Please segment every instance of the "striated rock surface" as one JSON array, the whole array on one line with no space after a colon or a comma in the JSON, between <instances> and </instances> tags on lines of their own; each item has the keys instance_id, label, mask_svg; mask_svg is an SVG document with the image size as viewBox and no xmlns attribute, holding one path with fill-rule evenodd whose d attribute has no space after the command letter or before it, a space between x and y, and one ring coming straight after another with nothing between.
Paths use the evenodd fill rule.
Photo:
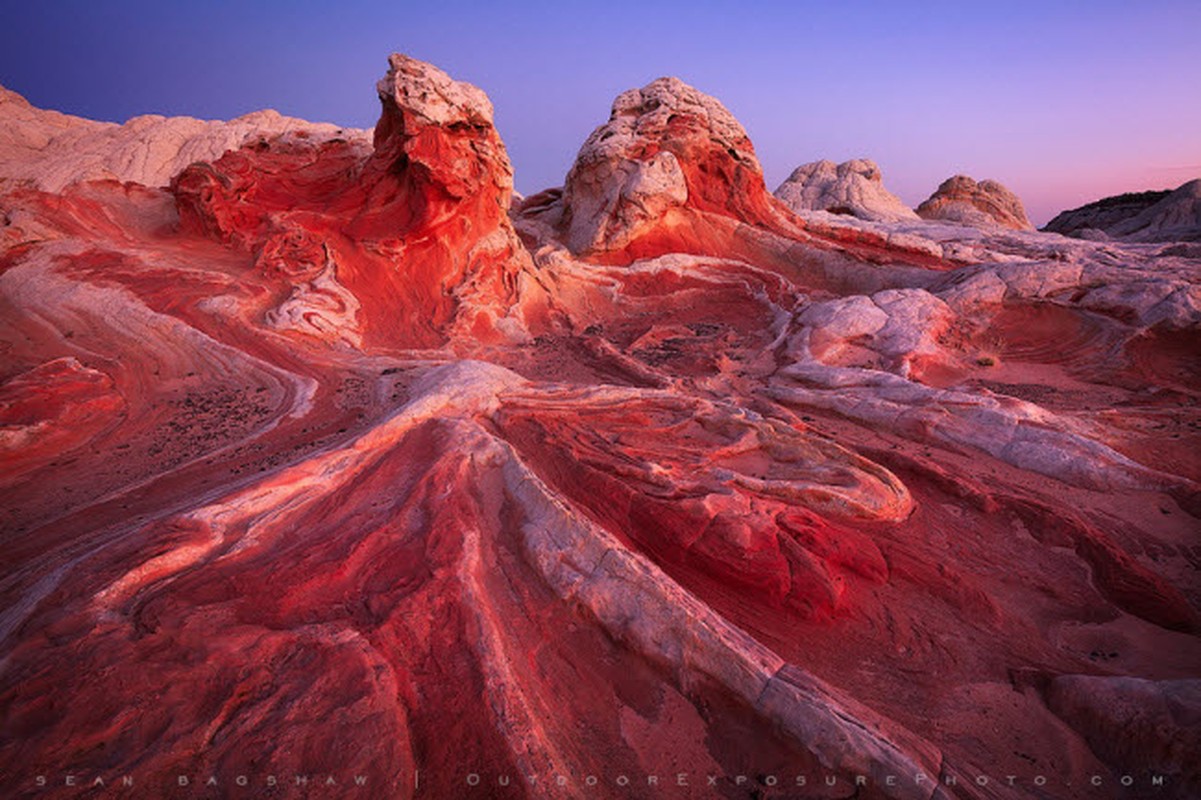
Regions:
<instances>
[{"instance_id":1,"label":"striated rock surface","mask_svg":"<svg viewBox=\"0 0 1201 800\"><path fill-rule=\"evenodd\" d=\"M135 182L149 186L166 186L175 175L194 162L215 160L225 152L284 133L327 138L336 136L361 141L368 137L368 132L282 116L273 110L257 111L230 121L204 121L188 117L138 116L121 125L96 121L32 107L21 95L0 86L0 185L25 185L55 193L73 182L106 179Z\"/></svg>"},{"instance_id":2,"label":"striated rock surface","mask_svg":"<svg viewBox=\"0 0 1201 800\"><path fill-rule=\"evenodd\" d=\"M215 162L190 165L171 185L183 230L227 244L252 255L258 272L288 287L289 295L265 316L269 325L357 345L373 343L423 347L444 345L454 329L483 340L524 338L523 322L511 313L518 274L530 264L507 215L512 194L512 168L492 121L492 105L479 88L455 81L435 67L397 54L377 88L382 108L370 149L354 140L283 136L227 154Z\"/></svg>"},{"instance_id":3,"label":"striated rock surface","mask_svg":"<svg viewBox=\"0 0 1201 800\"><path fill-rule=\"evenodd\" d=\"M919 219L917 214L894 195L884 188L879 167L872 160L856 159L839 164L826 160L813 162L797 167L775 192L775 196L795 211L826 210L877 222L884 222Z\"/></svg>"},{"instance_id":4,"label":"striated rock surface","mask_svg":"<svg viewBox=\"0 0 1201 800\"><path fill-rule=\"evenodd\" d=\"M1134 242L1201 242L1201 178L1184 184L1173 191L1151 191L1125 194L1096 201L1076 209L1062 212L1048 223L1042 230L1079 238L1104 240L1117 239Z\"/></svg>"},{"instance_id":5,"label":"striated rock surface","mask_svg":"<svg viewBox=\"0 0 1201 800\"><path fill-rule=\"evenodd\" d=\"M1131 217L1116 223L1106 231L1113 237L1138 242L1201 241L1201 179L1195 179L1181 186L1150 207Z\"/></svg>"},{"instance_id":6,"label":"striated rock surface","mask_svg":"<svg viewBox=\"0 0 1201 800\"><path fill-rule=\"evenodd\" d=\"M1184 792L1201 793L1201 769L1192 757L1201 747L1201 680L1154 681L1118 676L1064 675L1053 679L1046 690L1048 707L1085 737L1098 753L1129 770L1152 766Z\"/></svg>"},{"instance_id":7,"label":"striated rock surface","mask_svg":"<svg viewBox=\"0 0 1201 800\"><path fill-rule=\"evenodd\" d=\"M1169 195L1171 190L1130 193L1104 198L1077 208L1060 212L1042 230L1080 238L1110 238L1106 231L1118 224L1138 215Z\"/></svg>"},{"instance_id":8,"label":"striated rock surface","mask_svg":"<svg viewBox=\"0 0 1201 800\"><path fill-rule=\"evenodd\" d=\"M575 252L619 250L659 232L669 214L710 213L758 225L770 225L776 216L763 183L762 170L745 130L719 101L674 78L661 78L640 89L631 89L615 99L608 122L597 128L583 145L564 183L562 225L567 246Z\"/></svg>"},{"instance_id":9,"label":"striated rock surface","mask_svg":"<svg viewBox=\"0 0 1201 800\"><path fill-rule=\"evenodd\" d=\"M785 205L767 193L747 134L717 101L671 78L625 93L582 149L564 188L518 198L487 96L430 65L396 54L375 91L382 108L372 139L306 129L259 136L157 182L77 181L52 192L37 181L40 148L27 148L30 179L0 187L0 686L0 796L71 798L100 794L163 797L203 786L210 795L379 797L1117 798L1194 795L1201 501L1201 255L1185 246L1086 242L999 226L872 220ZM2 136L29 141L51 113L28 109ZM116 143L138 132L113 125Z\"/></svg>"},{"instance_id":10,"label":"striated rock surface","mask_svg":"<svg viewBox=\"0 0 1201 800\"><path fill-rule=\"evenodd\" d=\"M922 219L958 222L977 227L997 226L1017 230L1033 230L1019 197L994 180L985 180L978 183L968 176L956 175L943 182L933 194L915 209Z\"/></svg>"},{"instance_id":11,"label":"striated rock surface","mask_svg":"<svg viewBox=\"0 0 1201 800\"><path fill-rule=\"evenodd\" d=\"M774 268L808 283L840 284L866 260L904 262L930 267L931 253L871 232L846 232L818 221L804 221L766 190L762 170L745 130L718 100L674 78L661 78L640 89L627 90L615 99L608 121L593 131L580 150L563 186L526 198L518 210L516 223L530 241L550 239L561 243L573 255L616 265L674 253L736 258Z\"/></svg>"}]
</instances>

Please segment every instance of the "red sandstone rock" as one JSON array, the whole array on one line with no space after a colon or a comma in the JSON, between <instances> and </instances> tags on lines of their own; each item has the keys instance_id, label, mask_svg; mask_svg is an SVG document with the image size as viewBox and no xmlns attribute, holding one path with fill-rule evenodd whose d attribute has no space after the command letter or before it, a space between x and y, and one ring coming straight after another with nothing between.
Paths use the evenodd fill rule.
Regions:
<instances>
[{"instance_id":1,"label":"red sandstone rock","mask_svg":"<svg viewBox=\"0 0 1201 800\"><path fill-rule=\"evenodd\" d=\"M268 137L176 174L170 190L108 181L0 194L0 550L0 785L9 797L81 797L63 778L137 781L126 797L177 793L179 774L230 796L309 776L309 794L379 797L798 796L797 775L839 797L1124 797L1118 777L1147 765L1172 780L1165 797L1194 791L1187 741L1201 647L1197 634L1198 396L1201 263L1186 252L1105 246L1042 235L930 223L803 222L767 194L747 135L718 102L670 78L623 95L583 149L564 189L526 197L510 216L512 173L484 94L419 61L392 56L373 144L324 132ZM691 788L648 785L685 772Z\"/></svg>"},{"instance_id":2,"label":"red sandstone rock","mask_svg":"<svg viewBox=\"0 0 1201 800\"><path fill-rule=\"evenodd\" d=\"M514 283L529 259L514 233L507 213L512 191L512 169L493 124L491 104L478 88L454 81L436 68L397 54L378 88L382 109L370 154L355 141L292 136L231 152L212 164L192 165L172 182L184 231L210 236L255 254L258 269L294 285L284 305L268 313L271 321L324 338L348 336L351 343L374 342L427 348L445 343L452 327L478 339L499 340L522 336L520 321L506 316L515 300Z\"/></svg>"},{"instance_id":3,"label":"red sandstone rock","mask_svg":"<svg viewBox=\"0 0 1201 800\"><path fill-rule=\"evenodd\" d=\"M335 136L364 142L370 132L284 117L272 110L257 111L227 122L204 121L188 117L138 116L121 125L105 123L32 107L21 95L0 87L0 181L56 192L74 182L94 180L132 181L149 186L166 186L173 176L194 162L216 160L226 151L286 133L295 133L325 138Z\"/></svg>"},{"instance_id":4,"label":"red sandstone rock","mask_svg":"<svg viewBox=\"0 0 1201 800\"><path fill-rule=\"evenodd\" d=\"M967 176L956 175L943 182L934 193L917 208L918 215L925 219L957 221L976 226L996 225L1017 230L1033 230L1032 226L1018 197L997 181L987 180L978 183Z\"/></svg>"},{"instance_id":5,"label":"red sandstone rock","mask_svg":"<svg viewBox=\"0 0 1201 800\"><path fill-rule=\"evenodd\" d=\"M888 247L885 238L869 232L846 237L843 231L805 223L767 191L758 159L744 129L718 100L674 78L661 78L642 88L628 90L615 99L608 122L595 129L580 150L559 194L530 197L521 208L522 217L547 227L572 253L596 262L621 264L674 252L736 258L779 269L797 280L816 281L810 273L815 258L839 263L848 252L853 262L888 259L933 266L929 257L900 246ZM806 244L803 254L794 250L798 242Z\"/></svg>"},{"instance_id":6,"label":"red sandstone rock","mask_svg":"<svg viewBox=\"0 0 1201 800\"><path fill-rule=\"evenodd\" d=\"M1201 770L1192 756L1201 748L1201 680L1153 681L1118 676L1062 675L1051 681L1046 691L1048 706L1083 735L1099 754L1131 772L1143 771L1150 765L1183 793L1201 791Z\"/></svg>"},{"instance_id":7,"label":"red sandstone rock","mask_svg":"<svg viewBox=\"0 0 1201 800\"><path fill-rule=\"evenodd\" d=\"M762 170L744 129L718 101L673 78L662 78L641 89L627 91L615 99L609 122L595 130L582 147L564 186L566 243L574 251L616 250L652 232L671 209L714 213L753 225L770 226L776 216L763 182Z\"/></svg>"}]
</instances>

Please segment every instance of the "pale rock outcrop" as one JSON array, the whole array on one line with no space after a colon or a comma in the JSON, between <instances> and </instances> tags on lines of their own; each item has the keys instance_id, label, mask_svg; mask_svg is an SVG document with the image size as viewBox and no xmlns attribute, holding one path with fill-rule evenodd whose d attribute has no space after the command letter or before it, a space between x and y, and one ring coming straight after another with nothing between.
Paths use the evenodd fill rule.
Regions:
<instances>
[{"instance_id":1,"label":"pale rock outcrop","mask_svg":"<svg viewBox=\"0 0 1201 800\"><path fill-rule=\"evenodd\" d=\"M89 180L114 180L158 187L167 185L172 178L192 163L215 160L227 151L285 134L316 139L338 138L366 142L370 132L283 116L273 110L256 111L229 121L205 121L189 117L137 116L122 124L95 121L33 107L20 94L0 87L0 180L56 193L68 184Z\"/></svg>"},{"instance_id":2,"label":"pale rock outcrop","mask_svg":"<svg viewBox=\"0 0 1201 800\"><path fill-rule=\"evenodd\" d=\"M1118 259L1117 254L1098 249L1098 245L1080 242L1078 248L1048 260L1008 259L962 267L928 288L961 314L969 314L979 319L987 307L997 308L1002 302L1023 303L1039 301L1071 305L1120 319L1139 328L1157 327L1178 330L1201 330L1201 286L1197 285L1198 261L1187 257L1147 256L1126 252Z\"/></svg>"},{"instance_id":3,"label":"pale rock outcrop","mask_svg":"<svg viewBox=\"0 0 1201 800\"><path fill-rule=\"evenodd\" d=\"M559 241L571 254L593 262L629 264L637 260L682 253L718 257L738 254L745 261L770 264L804 281L827 287L863 278L862 263L886 259L925 268L944 251L919 237L893 237L886 231L851 232L818 216L824 211L798 213L767 192L760 163L745 130L719 101L674 78L659 78L643 88L626 91L615 100L608 121L593 131L579 152L562 189L548 189L527 199L514 215L517 226L530 239Z\"/></svg>"},{"instance_id":4,"label":"pale rock outcrop","mask_svg":"<svg viewBox=\"0 0 1201 800\"><path fill-rule=\"evenodd\" d=\"M956 279L963 277L965 279L952 281L939 294L940 298L958 313L964 314L971 313L982 306L994 306L1003 302L1008 286L994 271L983 270L966 276L956 275Z\"/></svg>"},{"instance_id":5,"label":"pale rock outcrop","mask_svg":"<svg viewBox=\"0 0 1201 800\"><path fill-rule=\"evenodd\" d=\"M377 92L383 102L404 110L406 117L415 117L419 119L412 127L414 131L430 125L444 127L456 124L481 125L492 126L494 113L492 105L485 92L472 84L455 80L441 69L403 54L395 53L389 57L389 72L377 82Z\"/></svg>"},{"instance_id":6,"label":"pale rock outcrop","mask_svg":"<svg viewBox=\"0 0 1201 800\"><path fill-rule=\"evenodd\" d=\"M825 408L870 425L879 426L917 438L973 448L1016 467L1097 491L1124 489L1168 489L1176 484L1170 476L1150 470L1099 441L1094 430L1028 402L1003 396L952 389L937 389L885 371L855 367L828 366L798 347L799 362L780 371L780 379L767 393L784 404Z\"/></svg>"},{"instance_id":7,"label":"pale rock outcrop","mask_svg":"<svg viewBox=\"0 0 1201 800\"><path fill-rule=\"evenodd\" d=\"M1201 179L1196 179L1182 185L1151 207L1128 219L1118 223L1105 232L1116 238L1138 242L1185 241L1201 241Z\"/></svg>"},{"instance_id":8,"label":"pale rock outcrop","mask_svg":"<svg viewBox=\"0 0 1201 800\"><path fill-rule=\"evenodd\" d=\"M566 179L562 195L564 240L573 252L617 250L652 230L669 209L686 206L695 210L721 213L747 221L772 218L771 201L763 184L762 170L745 130L720 102L675 78L660 78L640 89L627 90L614 100L609 120L595 130L584 143Z\"/></svg>"},{"instance_id":9,"label":"pale rock outcrop","mask_svg":"<svg viewBox=\"0 0 1201 800\"><path fill-rule=\"evenodd\" d=\"M1194 179L1171 191L1167 190L1125 194L1101 199L1078 208L1062 212L1050 221L1042 230L1082 239L1098 241L1116 240L1134 242L1201 242L1201 179Z\"/></svg>"},{"instance_id":10,"label":"pale rock outcrop","mask_svg":"<svg viewBox=\"0 0 1201 800\"><path fill-rule=\"evenodd\" d=\"M1020 199L1003 185L993 180L985 180L978 183L968 176L956 175L944 181L932 195L917 208L917 214L924 219L952 221L983 228L999 226L1016 230L1033 230Z\"/></svg>"},{"instance_id":11,"label":"pale rock outcrop","mask_svg":"<svg viewBox=\"0 0 1201 800\"><path fill-rule=\"evenodd\" d=\"M942 353L937 337L952 323L953 313L945 302L923 289L889 289L867 296L858 295L811 304L796 317L800 329L789 347L801 353L809 353L824 364L839 365L859 363L865 360L874 366L908 377L914 365L939 358Z\"/></svg>"},{"instance_id":12,"label":"pale rock outcrop","mask_svg":"<svg viewBox=\"0 0 1201 800\"><path fill-rule=\"evenodd\" d=\"M836 213L848 213L861 219L879 222L919 219L917 214L883 186L881 170L872 160L856 159L836 165L830 160L821 160L797 167L775 191L775 196L795 211L830 210Z\"/></svg>"},{"instance_id":13,"label":"pale rock outcrop","mask_svg":"<svg viewBox=\"0 0 1201 800\"><path fill-rule=\"evenodd\" d=\"M1123 194L1104 198L1073 209L1062 211L1040 230L1083 239L1102 240L1110 238L1106 232L1115 226L1138 215L1155 205L1170 194L1170 189Z\"/></svg>"}]
</instances>

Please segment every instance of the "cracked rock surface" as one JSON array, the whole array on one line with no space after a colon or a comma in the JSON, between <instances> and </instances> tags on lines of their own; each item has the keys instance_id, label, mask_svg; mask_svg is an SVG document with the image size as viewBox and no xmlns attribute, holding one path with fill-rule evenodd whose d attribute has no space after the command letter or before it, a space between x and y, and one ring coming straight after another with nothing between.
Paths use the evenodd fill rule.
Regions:
<instances>
[{"instance_id":1,"label":"cracked rock surface","mask_svg":"<svg viewBox=\"0 0 1201 800\"><path fill-rule=\"evenodd\" d=\"M363 774L374 797L1136 798L1155 772L1169 781L1163 797L1195 796L1201 492L1201 256L1175 245L1089 241L1030 231L1020 207L985 183L941 193L964 213L852 215L788 205L768 193L747 132L717 100L671 77L620 94L559 188L521 198L486 95L429 64L395 54L376 90L381 115L372 137L262 116L205 125L203 154L168 119L113 127L37 110L6 94L0 106L0 547L0 794L6 797L82 797L69 786L36 787L31 775L134 776L153 797L175 776L306 775L339 784ZM686 772L691 787L648 785Z\"/></svg>"}]
</instances>

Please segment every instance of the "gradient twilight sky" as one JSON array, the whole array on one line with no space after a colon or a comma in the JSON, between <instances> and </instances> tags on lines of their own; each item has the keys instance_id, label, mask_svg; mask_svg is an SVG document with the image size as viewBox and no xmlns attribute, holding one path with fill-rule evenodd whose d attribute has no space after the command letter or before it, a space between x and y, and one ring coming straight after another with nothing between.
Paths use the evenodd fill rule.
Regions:
<instances>
[{"instance_id":1,"label":"gradient twilight sky","mask_svg":"<svg viewBox=\"0 0 1201 800\"><path fill-rule=\"evenodd\" d=\"M116 122L144 112L227 119L265 106L308 119L364 128L373 124L379 109L373 88L391 51L407 52L487 90L515 168L517 188L527 194L560 183L587 134L606 119L611 102L619 92L671 73L720 99L747 128L773 191L796 165L818 159L872 158L880 164L887 187L914 206L954 172L1000 180L1020 195L1036 225L1062 210L1117 192L1174 187L1201 174L1201 0L1048 2L855 2L664 1L550 2L314 2L310 0L243 2L87 2L4 0L0 7L0 82L39 106Z\"/></svg>"}]
</instances>

